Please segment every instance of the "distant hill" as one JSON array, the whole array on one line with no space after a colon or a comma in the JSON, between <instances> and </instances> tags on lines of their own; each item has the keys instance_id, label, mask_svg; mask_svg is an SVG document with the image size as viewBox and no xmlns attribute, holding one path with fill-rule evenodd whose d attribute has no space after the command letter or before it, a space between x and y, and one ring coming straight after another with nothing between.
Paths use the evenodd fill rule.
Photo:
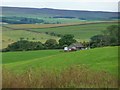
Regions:
<instances>
[{"instance_id":1,"label":"distant hill","mask_svg":"<svg viewBox=\"0 0 120 90\"><path fill-rule=\"evenodd\" d=\"M91 11L75 10L61 10L57 9L45 8L28 8L12 7L2 7L2 9L3 13L2 11L3 16L22 16L33 17L37 17L35 18L39 17L43 17L56 18L77 18L83 20L108 20L117 19L118 15L118 12L109 12L95 11Z\"/></svg>"}]
</instances>

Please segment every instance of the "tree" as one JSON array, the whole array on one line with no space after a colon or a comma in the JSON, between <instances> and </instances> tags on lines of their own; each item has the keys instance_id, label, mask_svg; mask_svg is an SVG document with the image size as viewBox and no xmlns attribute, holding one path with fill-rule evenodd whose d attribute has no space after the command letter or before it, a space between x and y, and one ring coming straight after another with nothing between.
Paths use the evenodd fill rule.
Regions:
<instances>
[{"instance_id":1,"label":"tree","mask_svg":"<svg viewBox=\"0 0 120 90\"><path fill-rule=\"evenodd\" d=\"M35 40L37 38L32 38L32 40Z\"/></svg>"},{"instance_id":2,"label":"tree","mask_svg":"<svg viewBox=\"0 0 120 90\"><path fill-rule=\"evenodd\" d=\"M54 39L48 39L45 43L45 47L48 49L56 49L58 45L56 40Z\"/></svg>"},{"instance_id":3,"label":"tree","mask_svg":"<svg viewBox=\"0 0 120 90\"><path fill-rule=\"evenodd\" d=\"M120 26L116 25L112 25L106 28L108 29L102 32L104 33L100 35L96 35L92 37L91 36L90 46L93 47L98 47L107 46L111 46L120 45L120 39L119 41L120 35L120 34L118 30L120 30Z\"/></svg>"},{"instance_id":4,"label":"tree","mask_svg":"<svg viewBox=\"0 0 120 90\"><path fill-rule=\"evenodd\" d=\"M104 35L109 37L110 41L110 43L109 41L110 45L120 45L120 40L119 42L120 34L118 30L120 30L120 26L118 25L112 25L108 27L106 31L103 32Z\"/></svg>"},{"instance_id":5,"label":"tree","mask_svg":"<svg viewBox=\"0 0 120 90\"><path fill-rule=\"evenodd\" d=\"M99 47L108 46L110 41L110 38L108 36L102 35L96 35L92 37L91 36L90 47L94 48L95 47Z\"/></svg>"},{"instance_id":6,"label":"tree","mask_svg":"<svg viewBox=\"0 0 120 90\"><path fill-rule=\"evenodd\" d=\"M64 45L69 45L67 46L71 45L71 44L76 42L75 38L74 40L74 35L69 34L65 34L67 35L62 36L60 40L59 39L59 44L62 48Z\"/></svg>"},{"instance_id":7,"label":"tree","mask_svg":"<svg viewBox=\"0 0 120 90\"><path fill-rule=\"evenodd\" d=\"M88 42L84 41L83 40L82 45L86 47L90 47L90 43Z\"/></svg>"},{"instance_id":8,"label":"tree","mask_svg":"<svg viewBox=\"0 0 120 90\"><path fill-rule=\"evenodd\" d=\"M20 41L23 41L25 39L22 37L21 36Z\"/></svg>"}]
</instances>

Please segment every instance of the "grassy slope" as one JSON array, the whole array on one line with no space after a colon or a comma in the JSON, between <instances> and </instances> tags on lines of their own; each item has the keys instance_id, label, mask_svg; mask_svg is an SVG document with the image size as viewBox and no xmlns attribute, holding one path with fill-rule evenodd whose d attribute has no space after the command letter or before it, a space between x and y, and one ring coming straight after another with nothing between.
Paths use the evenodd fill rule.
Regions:
<instances>
[{"instance_id":1,"label":"grassy slope","mask_svg":"<svg viewBox=\"0 0 120 90\"><path fill-rule=\"evenodd\" d=\"M44 34L46 32L53 32L58 33L63 35L64 34L72 34L74 35L76 40L79 41L88 41L90 38L91 37L95 35L100 34L104 29L105 31L108 26L116 24L117 23L109 23L103 24L105 23L99 23L101 24L96 24L82 25L68 26L62 27L50 28L46 28L52 26L53 26L53 27L57 25L55 24L56 25L52 24L45 26L47 25L39 25L41 26L37 25L30 24L24 25L7 25L8 27L15 28L19 29L20 27L20 30L15 30L8 28L3 27L3 32L2 36L3 36L2 40L4 40L3 44L3 48L7 47L8 45L9 44L13 42L17 41L22 37L26 39L27 37L31 42L33 38L37 39L33 41L38 41L45 42L46 40L52 38L50 39L54 39L58 40L59 38L57 37ZM28 31L22 30L22 28L28 29L31 28L41 28L41 27L45 29L32 29L30 30L34 31L41 32L39 33Z\"/></svg>"},{"instance_id":2,"label":"grassy slope","mask_svg":"<svg viewBox=\"0 0 120 90\"><path fill-rule=\"evenodd\" d=\"M35 68L39 70L41 68L48 70L52 70L54 69L61 70L68 67L76 65L74 66L77 66L84 65L89 67L90 69L97 70L101 70L117 75L118 59L117 50L118 52L118 47L106 47L104 48L98 48L89 50L66 53L57 51L59 50L43 51L39 51L21 52L17 52L3 53L3 65L4 67L12 70L18 72L24 71L30 68Z\"/></svg>"},{"instance_id":3,"label":"grassy slope","mask_svg":"<svg viewBox=\"0 0 120 90\"><path fill-rule=\"evenodd\" d=\"M6 28L3 27L2 38L3 36L2 40L4 40L3 44L3 48L7 47L7 45L13 42L15 42L19 40L20 40L21 37L25 39L29 38L28 39L28 40L33 41L39 41L44 42L49 39L51 38L54 39L58 40L58 37L47 35L43 33L39 33L31 32L23 30L14 30ZM35 40L32 39L35 38Z\"/></svg>"},{"instance_id":4,"label":"grassy slope","mask_svg":"<svg viewBox=\"0 0 120 90\"><path fill-rule=\"evenodd\" d=\"M21 40L20 39L21 37L27 39L28 37L28 40L31 40L29 41L33 40L34 37L36 41L39 41L44 42L48 39L53 38L53 39L57 39L59 37L56 37L44 34L45 33L38 33L30 32L22 30L17 30L19 31L6 31L4 32L3 30L3 39L5 35L6 36L11 39L15 41Z\"/></svg>"},{"instance_id":5,"label":"grassy slope","mask_svg":"<svg viewBox=\"0 0 120 90\"><path fill-rule=\"evenodd\" d=\"M77 40L78 38L79 42L81 39L81 41L86 40L88 41L90 38L91 37L95 35L99 34L103 31L106 30L106 29L108 26L116 24L117 23L105 23L107 24L103 23L104 24L100 23L102 24L96 24L82 25L69 26L63 27L51 28L37 29L32 29L30 30L41 32L53 32L61 34L73 34Z\"/></svg>"}]
</instances>

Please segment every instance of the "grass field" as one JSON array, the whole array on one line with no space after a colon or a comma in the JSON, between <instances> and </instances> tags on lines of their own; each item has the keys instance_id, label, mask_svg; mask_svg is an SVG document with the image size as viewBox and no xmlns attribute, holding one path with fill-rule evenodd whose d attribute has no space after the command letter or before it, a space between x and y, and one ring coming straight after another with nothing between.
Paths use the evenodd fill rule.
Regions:
<instances>
[{"instance_id":1,"label":"grass field","mask_svg":"<svg viewBox=\"0 0 120 90\"><path fill-rule=\"evenodd\" d=\"M3 74L3 81L2 79L3 84L3 88L52 88L117 88L118 86L118 48L117 46L115 47L110 47L98 48L89 50L85 50L73 52L63 52L60 50L47 50L33 51L13 52L2 53L3 58L2 63L3 71L2 76Z\"/></svg>"},{"instance_id":2,"label":"grass field","mask_svg":"<svg viewBox=\"0 0 120 90\"><path fill-rule=\"evenodd\" d=\"M50 36L52 35L45 34L45 32L55 32L57 34L63 34L61 35L68 34L72 34L74 35L76 40L79 41L89 41L92 36L99 34L103 31L106 30L107 27L111 25L118 24L114 22L115 23L101 23L81 25L75 25L75 22L72 26L68 26L72 24L57 24L59 25L55 24L43 25L27 24L9 25L5 25L10 28L7 28L3 26L2 31L3 31L2 33L3 47L1 48L4 48L8 46L8 44L12 44L10 43L17 41L21 38L23 38L27 39L31 41L40 41L44 43L46 40L51 38L52 39L56 39L58 42L59 37L55 36ZM62 26L63 27L58 27L58 26ZM55 28L50 28L50 27L54 27ZM35 38L35 40L32 39ZM16 29L18 30L13 30ZM33 29L30 29L31 28Z\"/></svg>"},{"instance_id":3,"label":"grass field","mask_svg":"<svg viewBox=\"0 0 120 90\"><path fill-rule=\"evenodd\" d=\"M43 33L39 33L31 32L23 30L16 30L10 29L3 27L2 37L3 43L3 44L2 48L4 48L8 46L8 44L10 44L19 40L21 39L19 38L23 38L30 41L39 41L44 42L49 39L52 38L50 39L54 39L58 40L59 38L55 36L51 36Z\"/></svg>"},{"instance_id":4,"label":"grass field","mask_svg":"<svg viewBox=\"0 0 120 90\"><path fill-rule=\"evenodd\" d=\"M77 40L82 41L88 41L90 38L91 37L95 35L97 35L101 33L102 31L106 30L107 27L111 25L118 24L116 23L100 23L98 24L93 24L79 25L71 26L61 27L51 28L37 29L32 29L30 30L41 32L55 32L55 33L64 35L65 34L73 34Z\"/></svg>"},{"instance_id":5,"label":"grass field","mask_svg":"<svg viewBox=\"0 0 120 90\"><path fill-rule=\"evenodd\" d=\"M66 52L62 49L51 49L44 50L20 51L16 51L0 52L0 66L2 69L0 72L2 75L2 88L118 88L118 80L119 82L118 73L118 49L120 46L108 46L104 47L98 47L85 50L81 50ZM12 18L23 23L25 22L30 23L34 22L35 24L14 24L0 23L0 36L0 50L7 47L10 44L16 42L21 38L25 40L36 42L39 41L43 43L49 39L54 39L59 42L60 36L67 34L72 34L77 41L81 42L86 41L90 41L90 37L97 35L102 34L102 32L112 25L117 25L119 21L111 19L116 13L109 15L110 12L105 14L105 12L91 12L90 17L88 12L80 13L77 11L73 12L69 12L65 10L63 12L54 10L52 11L46 8L39 12L37 9L23 9L17 8L12 10L8 8L9 9L4 10L4 14L3 17L9 17L8 21L3 19L3 22L13 23L15 22L9 19ZM28 49L28 50L32 49L42 47L37 44L35 45L30 43L25 45ZM40 23L36 23L38 21L36 19L40 19L45 20ZM22 50L22 44L20 42L20 47ZM68 17L70 14L75 17ZM15 48L19 47L18 45L14 45ZM28 48L29 44L32 46ZM12 17L16 15L16 18ZM61 18L55 18L57 16ZM21 18L26 16L27 18ZM19 16L21 19L18 20ZM35 18L35 20L33 19L28 18ZM62 18L62 17L66 17L67 18Z\"/></svg>"},{"instance_id":6,"label":"grass field","mask_svg":"<svg viewBox=\"0 0 120 90\"><path fill-rule=\"evenodd\" d=\"M19 52L13 52L3 53L3 67L11 70L17 72L22 72L31 68L32 69L37 69L54 70L62 70L71 66L77 66L84 65L88 67L90 69L97 71L104 71L110 73L114 75L117 75L118 73L117 66L118 68L118 56L117 51L118 53L118 47L106 47L104 48L98 48L89 50L85 50L81 51L67 53L59 51L60 50L45 50L37 51Z\"/></svg>"}]
</instances>

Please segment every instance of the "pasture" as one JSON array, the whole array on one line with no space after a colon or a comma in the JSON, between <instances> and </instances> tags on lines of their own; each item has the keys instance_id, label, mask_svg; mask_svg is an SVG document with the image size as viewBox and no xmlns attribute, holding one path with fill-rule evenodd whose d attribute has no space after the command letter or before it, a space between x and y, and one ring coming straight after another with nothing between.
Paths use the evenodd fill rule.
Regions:
<instances>
[{"instance_id":1,"label":"pasture","mask_svg":"<svg viewBox=\"0 0 120 90\"><path fill-rule=\"evenodd\" d=\"M88 24L84 24L82 23L78 25L78 23L70 24L46 24L42 25L34 24L26 24L10 25L5 25L5 26L3 25L2 29L2 33L3 47L1 48L4 48L8 46L8 44L18 41L21 38L23 38L31 41L40 41L44 43L46 40L51 38L52 39L56 39L58 42L59 38L60 37L54 36L52 36L48 34L44 34L47 32L52 33L50 32L54 32L54 33L63 35L66 34L72 34L74 35L76 40L79 41L89 41L92 36L99 34L103 31L106 30L106 29L108 26L118 24L114 22L110 22L112 23L100 23ZM33 39L34 37L34 40Z\"/></svg>"},{"instance_id":2,"label":"pasture","mask_svg":"<svg viewBox=\"0 0 120 90\"><path fill-rule=\"evenodd\" d=\"M12 52L4 53L2 54L3 58L3 68L5 68L9 69L13 71L19 72L19 73L29 69L37 69L54 70L62 70L71 66L77 66L84 65L96 71L104 71L111 74L116 75L118 74L118 69L117 71L118 63L118 47L106 47L104 48L99 48L88 50L79 51L67 53L57 50L43 50L37 51L19 52Z\"/></svg>"},{"instance_id":3,"label":"pasture","mask_svg":"<svg viewBox=\"0 0 120 90\"><path fill-rule=\"evenodd\" d=\"M118 45L117 41L112 43L112 41L118 40L116 38L117 31L116 26L113 29L115 28L115 33L109 34L101 35L100 38L106 38L106 40L100 39L99 41L99 36L95 37L96 41L90 42L91 37L96 35L103 34L102 32L112 25L116 25L118 24L117 18L119 13L115 12L83 11L65 10L61 10L45 8L37 9L31 8L3 7L3 16L0 26L0 40L1 38L0 50L6 48L10 44L24 39L33 42L19 42L13 45L9 48L4 50L6 52L0 52L0 65L2 68L2 87L5 88L118 88L118 80L119 82L118 73L118 49L120 46L110 46L102 47L105 45ZM92 43L98 44L96 48L94 48L83 50L72 51L66 52L62 49L52 49L54 47L62 47L62 44L56 44L59 40L64 34L70 34L74 35L74 37L78 42L82 42L86 41L86 47L88 42L90 47ZM62 41L64 45L69 41L74 41L67 39ZM56 39L54 40L50 40L50 46L49 43L45 43L49 39ZM31 43L34 42L39 42L38 41L46 44L39 43ZM44 48L46 50L39 50ZM17 49L18 51L13 51ZM20 52L19 50L24 50ZM113 36L112 38L109 36ZM51 49L49 49L49 45L50 47ZM64 43L65 40L65 44Z\"/></svg>"},{"instance_id":4,"label":"pasture","mask_svg":"<svg viewBox=\"0 0 120 90\"><path fill-rule=\"evenodd\" d=\"M89 41L92 36L96 35L101 34L102 31L106 30L106 29L108 26L118 24L116 23L95 23L93 24L78 25L69 26L57 27L51 28L37 29L31 29L29 30L40 32L54 32L55 33L64 35L65 34L73 34L78 41Z\"/></svg>"},{"instance_id":5,"label":"pasture","mask_svg":"<svg viewBox=\"0 0 120 90\"><path fill-rule=\"evenodd\" d=\"M3 74L2 72L3 78L3 88L18 88L16 87L25 88L75 88L114 88L118 87L118 48L120 47L115 46L113 47L105 47L79 51L71 52L63 52L63 50L48 50L28 51L8 52L2 53L2 62ZM20 39L18 38L22 36L25 38L31 37L35 36L36 37L42 34L46 35L48 35L43 32L37 33L29 31L23 30L11 30L7 28L7 29L3 31L3 37L8 39L6 40L11 41L11 37L15 40ZM73 26L66 26L69 27L75 27ZM80 26L76 26L77 28ZM62 28L64 27L60 27L58 28ZM55 28L51 28L49 29L53 29ZM9 36L9 37L5 37L5 36ZM31 41L32 39L29 38ZM99 30L101 30L100 27ZM52 36L48 37L51 38L51 37ZM35 35L32 34L34 33Z\"/></svg>"},{"instance_id":6,"label":"pasture","mask_svg":"<svg viewBox=\"0 0 120 90\"><path fill-rule=\"evenodd\" d=\"M89 50L85 50L73 52L63 52L59 50L47 50L33 51L13 52L2 53L3 58L2 62L4 63L2 64L3 70L3 87L6 88L18 88L16 87L25 88L74 88L116 88L118 84L118 57L118 48L117 46L115 47L110 47L98 48Z\"/></svg>"},{"instance_id":7,"label":"pasture","mask_svg":"<svg viewBox=\"0 0 120 90\"><path fill-rule=\"evenodd\" d=\"M19 38L24 38L25 40L34 41L40 41L44 43L45 41L51 38L51 39L55 39L58 40L59 38L55 36L51 36L44 33L37 33L24 30L15 30L3 27L2 36L2 44L3 44L2 48L4 48L8 46L8 44L10 44L19 40L21 39Z\"/></svg>"}]
</instances>

